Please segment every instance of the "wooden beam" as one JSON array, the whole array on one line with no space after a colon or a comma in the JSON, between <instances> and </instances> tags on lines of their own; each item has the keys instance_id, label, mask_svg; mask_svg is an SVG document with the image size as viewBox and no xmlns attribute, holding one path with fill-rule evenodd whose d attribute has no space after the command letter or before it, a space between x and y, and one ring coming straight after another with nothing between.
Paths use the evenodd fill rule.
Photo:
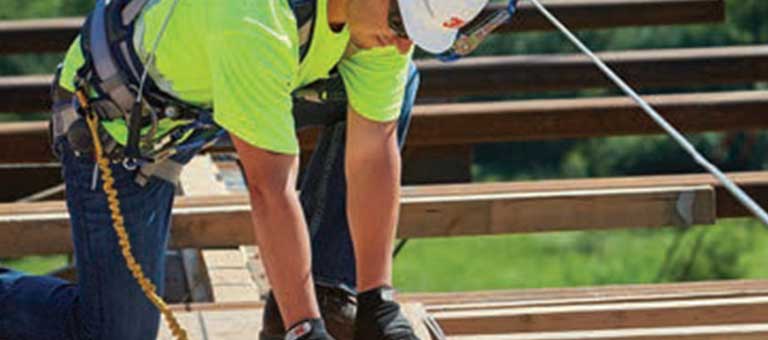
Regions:
<instances>
[{"instance_id":1,"label":"wooden beam","mask_svg":"<svg viewBox=\"0 0 768 340\"><path fill-rule=\"evenodd\" d=\"M51 102L51 84L54 77L50 75L26 75L22 76L10 76L0 77L0 97L4 103L0 104L0 112L9 113L27 113L50 112Z\"/></svg>"},{"instance_id":2,"label":"wooden beam","mask_svg":"<svg viewBox=\"0 0 768 340\"><path fill-rule=\"evenodd\" d=\"M252 274L248 267L248 260L240 249L236 248L228 248L226 249L209 249L203 250L203 255L213 294L214 301L219 302L228 302L261 301L263 295L267 292L261 290L263 287L253 280Z\"/></svg>"},{"instance_id":3,"label":"wooden beam","mask_svg":"<svg viewBox=\"0 0 768 340\"><path fill-rule=\"evenodd\" d=\"M454 63L444 63L434 60L416 61L422 75L419 99L439 98L448 99L465 96L486 96L518 94L524 92L571 90L589 88L614 88L613 84L600 72L588 58L580 54L562 55L540 55L477 57L464 59ZM632 85L639 88L672 86L742 84L768 80L768 45L625 51L600 53L601 57ZM50 76L34 75L35 76L0 77L0 112L43 112L49 109Z\"/></svg>"},{"instance_id":4,"label":"wooden beam","mask_svg":"<svg viewBox=\"0 0 768 340\"><path fill-rule=\"evenodd\" d=\"M422 77L419 98L441 97L509 95L527 92L569 90L589 88L615 88L614 84L607 79L586 56L579 54L565 55L537 55L482 57L469 58L448 64L433 60L423 61L418 64ZM692 85L698 86L748 83L768 79L768 46L737 46L729 47L644 50L599 53L600 57L631 85L638 88Z\"/></svg>"},{"instance_id":5,"label":"wooden beam","mask_svg":"<svg viewBox=\"0 0 768 340\"><path fill-rule=\"evenodd\" d=\"M637 302L641 301L670 300L674 297L679 300L768 296L768 280L724 280L720 281L711 281L676 283L619 285L588 287L545 288L439 293L408 293L398 294L397 298L402 301L423 303L428 312L440 311L447 306L467 306L499 302L513 302L530 303L524 306L539 306L545 303L555 304L559 302L592 299L594 303ZM250 303L198 303L172 307L177 310L219 310L253 308L259 308L263 306L262 302Z\"/></svg>"},{"instance_id":6,"label":"wooden beam","mask_svg":"<svg viewBox=\"0 0 768 340\"><path fill-rule=\"evenodd\" d=\"M625 189L609 189L548 192L515 193L443 196L424 196L412 199L405 197L400 222L400 236L409 238L506 234L512 232L530 233L535 232L618 228L624 227L685 225L678 213L678 202L689 199L694 202L685 214L689 215L694 224L714 224L714 192L710 186L695 187L672 187Z\"/></svg>"},{"instance_id":7,"label":"wooden beam","mask_svg":"<svg viewBox=\"0 0 768 340\"><path fill-rule=\"evenodd\" d=\"M453 335L499 334L525 332L549 332L587 330L604 330L622 328L636 328L698 326L729 324L768 324L768 296L758 297L677 301L647 302L545 307L515 308L465 312L441 312L432 314L439 322L446 334Z\"/></svg>"},{"instance_id":8,"label":"wooden beam","mask_svg":"<svg viewBox=\"0 0 768 340\"><path fill-rule=\"evenodd\" d=\"M416 106L407 145L438 145L580 138L663 133L661 129L630 99L624 97L530 100ZM676 127L686 132L729 131L764 129L768 128L768 121L764 114L768 108L768 91L739 91L734 92L681 94L644 96L648 101Z\"/></svg>"},{"instance_id":9,"label":"wooden beam","mask_svg":"<svg viewBox=\"0 0 768 340\"><path fill-rule=\"evenodd\" d=\"M723 325L688 327L645 328L635 329L597 330L562 332L526 333L491 335L484 335L450 336L448 340L572 340L581 339L604 340L763 340L768 338L768 324L746 324L744 325Z\"/></svg>"},{"instance_id":10,"label":"wooden beam","mask_svg":"<svg viewBox=\"0 0 768 340\"><path fill-rule=\"evenodd\" d=\"M403 191L406 196L410 190L415 190L420 195L462 195L508 193L606 189L617 188L639 188L673 186L686 186L709 185L715 187L717 200L717 218L752 216L715 178L708 174L689 174L681 175L629 176L630 177L551 180L520 182L462 184L449 185L416 187L404 187ZM768 206L768 172L742 172L728 175L740 185L762 206Z\"/></svg>"},{"instance_id":11,"label":"wooden beam","mask_svg":"<svg viewBox=\"0 0 768 340\"><path fill-rule=\"evenodd\" d=\"M461 183L471 182L472 178L472 169L474 150L473 145L465 145L411 146L406 143L403 155L403 182L409 185L420 184Z\"/></svg>"},{"instance_id":12,"label":"wooden beam","mask_svg":"<svg viewBox=\"0 0 768 340\"><path fill-rule=\"evenodd\" d=\"M709 223L712 216L705 207L711 204L711 192L701 186L715 186L717 217L751 216L710 175L674 175L619 178L541 181L534 182L403 187L403 203L400 230L400 237L417 237L568 230L587 228L658 226L680 223L677 215L672 214L682 194L693 200L686 200L696 223ZM173 247L215 247L236 246L253 243L248 201L245 195L194 198L180 197L174 207ZM63 202L0 204L0 231L9 237L0 239L0 258L34 254L66 253L71 250L68 218ZM768 202L768 172L730 174L732 178L765 207ZM555 217L536 214L541 207L554 207ZM537 202L536 208L519 215L511 213L527 206L532 202ZM629 203L622 215L618 201ZM527 216L529 220L521 220L521 216ZM635 187L644 190L628 190ZM652 203L652 197L660 201ZM582 202L579 198L590 199Z\"/></svg>"},{"instance_id":13,"label":"wooden beam","mask_svg":"<svg viewBox=\"0 0 768 340\"><path fill-rule=\"evenodd\" d=\"M544 1L553 13L557 15L571 28L598 28L717 22L725 20L725 12L723 0L624 0L620 1L610 0L587 0L553 1ZM0 21L0 54L19 53L61 52L65 50L78 33L83 21L83 18L59 18L12 21ZM540 30L552 30L553 28L530 4L522 3L514 21L501 27L500 32L514 32ZM501 5L492 5L488 10L498 9Z\"/></svg>"},{"instance_id":14,"label":"wooden beam","mask_svg":"<svg viewBox=\"0 0 768 340\"><path fill-rule=\"evenodd\" d=\"M682 206L693 223L711 223L714 218L714 198L710 186L716 187L718 213L730 213L725 216L750 216L707 175L688 175L595 180L547 181L520 184L510 183L404 187L399 237L427 237L614 228L621 227L655 227L681 224L678 207ZM243 195L195 198L179 197L174 210L173 247L222 247L253 243L248 198ZM7 237L0 240L0 257L67 252L72 248L69 242L69 225L63 203L51 202L32 204L0 204L0 228ZM733 175L734 180L741 185L762 204L768 201L768 173L746 173ZM543 190L517 190L525 186L529 188L538 187ZM676 183L664 187L658 183Z\"/></svg>"},{"instance_id":15,"label":"wooden beam","mask_svg":"<svg viewBox=\"0 0 768 340\"><path fill-rule=\"evenodd\" d=\"M522 289L464 292L428 293L413 293L400 295L408 301L420 301L432 311L445 310L451 306L470 306L478 304L495 303L511 303L515 302L524 303L528 306L567 301L592 299L594 303L601 301L615 302L632 300L637 301L681 299L725 298L759 296L768 296L768 280L725 280L721 281L710 281L654 284L633 284L609 285L593 287L577 287Z\"/></svg>"},{"instance_id":16,"label":"wooden beam","mask_svg":"<svg viewBox=\"0 0 768 340\"><path fill-rule=\"evenodd\" d=\"M440 146L512 141L611 136L661 133L660 129L629 99L622 97L534 100L456 104L424 105L416 106L408 138L406 155L415 154L413 158L406 157L405 165L415 161L420 152L415 148ZM730 131L762 129L768 128L768 121L763 117L768 107L768 91L738 91L734 92L682 94L646 96L650 103L669 119L672 124L685 132ZM0 144L15 147L0 149L0 163L49 162L52 158L47 139L47 123L43 122L0 123ZM302 151L311 151L317 141L317 131L310 130L299 134ZM230 146L223 151L232 151Z\"/></svg>"},{"instance_id":17,"label":"wooden beam","mask_svg":"<svg viewBox=\"0 0 768 340\"><path fill-rule=\"evenodd\" d=\"M18 166L8 165L0 165L0 188L0 202L13 202L41 192L59 185L63 182L61 173L61 169L56 163L44 164L19 164ZM52 199L61 199L61 195L54 195ZM6 150L12 148L7 146L0 149ZM27 180L33 178L35 180Z\"/></svg>"}]
</instances>

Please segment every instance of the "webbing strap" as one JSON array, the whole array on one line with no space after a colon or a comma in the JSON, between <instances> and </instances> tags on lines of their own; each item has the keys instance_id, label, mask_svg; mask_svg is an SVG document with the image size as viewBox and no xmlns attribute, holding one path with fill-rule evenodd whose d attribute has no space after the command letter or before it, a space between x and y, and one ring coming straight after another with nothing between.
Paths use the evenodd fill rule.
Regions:
<instances>
[{"instance_id":1,"label":"webbing strap","mask_svg":"<svg viewBox=\"0 0 768 340\"><path fill-rule=\"evenodd\" d=\"M121 14L123 26L127 26L133 22L139 15L142 11L148 0L132 0L126 5Z\"/></svg>"},{"instance_id":2,"label":"webbing strap","mask_svg":"<svg viewBox=\"0 0 768 340\"><path fill-rule=\"evenodd\" d=\"M149 163L145 164L140 167L139 176L136 176L136 182L141 185L145 185L150 177L156 177L175 184L178 180L182 171L184 165L169 158L157 163Z\"/></svg>"},{"instance_id":3,"label":"webbing strap","mask_svg":"<svg viewBox=\"0 0 768 340\"><path fill-rule=\"evenodd\" d=\"M107 0L99 0L96 5L91 17L89 31L89 48L94 69L98 78L102 81L97 86L104 92L122 108L128 112L135 99L134 94L130 91L126 85L128 83L121 73L119 68L111 53L109 41L107 36L106 13Z\"/></svg>"},{"instance_id":4,"label":"webbing strap","mask_svg":"<svg viewBox=\"0 0 768 340\"><path fill-rule=\"evenodd\" d=\"M71 100L62 100L53 103L52 109L53 113L51 119L52 136L54 140L59 137L64 136L70 128L80 117L72 104Z\"/></svg>"},{"instance_id":5,"label":"webbing strap","mask_svg":"<svg viewBox=\"0 0 768 340\"><path fill-rule=\"evenodd\" d=\"M303 61L308 53L314 31L316 12L316 0L290 0L289 3L294 13L297 24L299 39L299 49L300 61Z\"/></svg>"}]
</instances>

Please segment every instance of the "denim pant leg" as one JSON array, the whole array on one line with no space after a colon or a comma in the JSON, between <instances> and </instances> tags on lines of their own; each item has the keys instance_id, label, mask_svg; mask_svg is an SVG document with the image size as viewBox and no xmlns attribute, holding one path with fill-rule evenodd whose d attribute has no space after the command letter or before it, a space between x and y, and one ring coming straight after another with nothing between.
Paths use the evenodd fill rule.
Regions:
<instances>
[{"instance_id":1,"label":"denim pant leg","mask_svg":"<svg viewBox=\"0 0 768 340\"><path fill-rule=\"evenodd\" d=\"M307 168L307 172L301 185L301 202L306 217L312 243L313 277L318 284L343 288L353 292L356 286L355 260L346 212L346 182L344 172L344 155L346 122L339 122L325 129ZM419 83L419 74L415 66L411 63L405 95L398 123L398 142L400 146L404 144Z\"/></svg>"},{"instance_id":2,"label":"denim pant leg","mask_svg":"<svg viewBox=\"0 0 768 340\"><path fill-rule=\"evenodd\" d=\"M146 298L127 268L118 245L106 199L99 180L93 185L94 162L87 158L75 156L65 143L60 143L68 206L77 262L78 284L74 285L48 277L36 277L17 274L1 274L0 283L0 339L10 333L9 339L106 339L112 340L133 339L155 339L159 324L159 313ZM112 167L124 217L134 255L146 274L162 294L164 279L164 258L175 186L168 182L153 178L143 187L134 182L134 173L117 165Z\"/></svg>"}]
</instances>

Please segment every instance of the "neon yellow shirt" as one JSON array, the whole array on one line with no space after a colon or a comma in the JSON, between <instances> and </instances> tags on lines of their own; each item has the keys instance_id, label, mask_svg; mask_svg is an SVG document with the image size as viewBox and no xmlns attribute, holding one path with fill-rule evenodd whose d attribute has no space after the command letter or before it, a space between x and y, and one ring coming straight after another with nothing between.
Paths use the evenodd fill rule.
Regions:
<instances>
[{"instance_id":1,"label":"neon yellow shirt","mask_svg":"<svg viewBox=\"0 0 768 340\"><path fill-rule=\"evenodd\" d=\"M350 105L363 116L374 121L390 121L398 118L404 93L410 54L402 55L393 47L358 50L352 46L347 28L337 33L331 30L327 18L327 0L318 0L312 41L307 56L299 64L299 42L296 20L286 0L235 1L223 3L215 0L180 0L159 45L150 74L162 89L192 103L213 107L215 121L234 135L258 147L283 154L297 154L299 149L294 128L291 92L320 78L327 78L332 68L337 65L346 87ZM135 42L140 57L146 60L172 3L167 0L152 0L137 22ZM63 87L73 90L72 79L84 61L78 40L69 49L65 59L61 83ZM106 127L114 135L125 135L124 123L114 123Z\"/></svg>"}]
</instances>

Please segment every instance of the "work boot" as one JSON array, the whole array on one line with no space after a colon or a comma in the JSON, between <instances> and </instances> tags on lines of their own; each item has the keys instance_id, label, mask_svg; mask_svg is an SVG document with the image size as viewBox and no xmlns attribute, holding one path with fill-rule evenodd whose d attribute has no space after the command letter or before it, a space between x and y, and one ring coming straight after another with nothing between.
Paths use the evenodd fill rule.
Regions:
<instances>
[{"instance_id":1,"label":"work boot","mask_svg":"<svg viewBox=\"0 0 768 340\"><path fill-rule=\"evenodd\" d=\"M356 307L354 299L351 294L344 290L339 288L333 288L315 285L319 308L325 322L326 327L329 333L339 340L352 340L353 334L353 328L356 311ZM263 312L262 329L260 333L260 340L283 340L285 336L285 331L282 318L276 301L273 294L270 292L267 297Z\"/></svg>"},{"instance_id":2,"label":"work boot","mask_svg":"<svg viewBox=\"0 0 768 340\"><path fill-rule=\"evenodd\" d=\"M357 302L358 306L354 331L354 340L419 340L414 331L410 323L403 314L398 303L394 301L394 290L390 287L382 287L358 294Z\"/></svg>"},{"instance_id":3,"label":"work boot","mask_svg":"<svg viewBox=\"0 0 768 340\"><path fill-rule=\"evenodd\" d=\"M301 322L291 328L284 337L284 340L334 340L334 338L328 334L322 319L310 319Z\"/></svg>"}]
</instances>

